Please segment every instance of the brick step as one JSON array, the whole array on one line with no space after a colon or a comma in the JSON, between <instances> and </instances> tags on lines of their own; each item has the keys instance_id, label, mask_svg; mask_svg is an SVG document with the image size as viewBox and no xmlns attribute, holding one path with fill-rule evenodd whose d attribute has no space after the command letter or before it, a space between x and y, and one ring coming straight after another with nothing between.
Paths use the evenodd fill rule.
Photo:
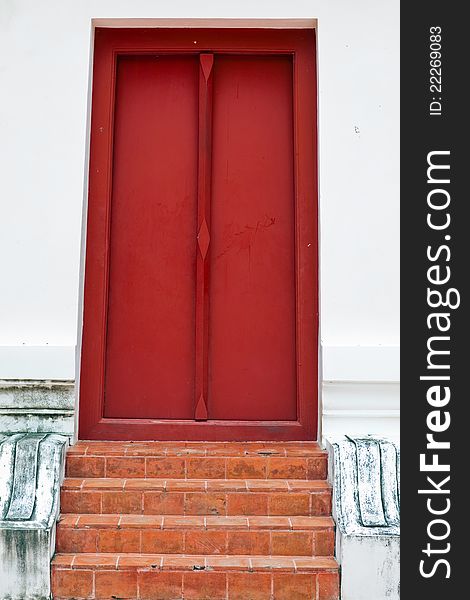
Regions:
<instances>
[{"instance_id":1,"label":"brick step","mask_svg":"<svg viewBox=\"0 0 470 600\"><path fill-rule=\"evenodd\" d=\"M294 600L339 600L338 565L332 557L315 557L221 556L199 556L128 554L91 554L56 554L52 564L52 587L54 600L98 600L114 598L124 598L132 600Z\"/></svg>"},{"instance_id":2,"label":"brick step","mask_svg":"<svg viewBox=\"0 0 470 600\"><path fill-rule=\"evenodd\" d=\"M276 442L264 441L232 442L220 441L216 442L160 441L89 441L83 440L78 442L68 450L70 455L141 456L181 456L185 455L214 456L274 455L281 456L313 456L325 453L315 441L292 441Z\"/></svg>"},{"instance_id":3,"label":"brick step","mask_svg":"<svg viewBox=\"0 0 470 600\"><path fill-rule=\"evenodd\" d=\"M233 515L288 516L329 516L331 512L331 488L327 482L322 480L273 480L259 479L239 480L213 479L199 480L143 478L94 478L65 478L61 491L61 513L92 514L145 514L168 515L212 515L229 516Z\"/></svg>"},{"instance_id":4,"label":"brick step","mask_svg":"<svg viewBox=\"0 0 470 600\"><path fill-rule=\"evenodd\" d=\"M68 451L66 465L66 476L71 477L115 477L136 478L149 477L215 479L299 479L306 480L327 479L327 454L314 442L280 444L265 442L231 443L200 443L138 442L133 443L113 442L80 442Z\"/></svg>"},{"instance_id":5,"label":"brick step","mask_svg":"<svg viewBox=\"0 0 470 600\"><path fill-rule=\"evenodd\" d=\"M102 600L112 598L170 600L339 600L338 566L334 559L334 524L331 518L331 488L327 481L327 455L315 442L253 442L243 443L221 442L80 442L67 453L66 476L61 489L61 517L57 529L57 553L52 563L54 600Z\"/></svg>"},{"instance_id":6,"label":"brick step","mask_svg":"<svg viewBox=\"0 0 470 600\"><path fill-rule=\"evenodd\" d=\"M117 515L86 515L67 514L61 516L57 529L56 551L62 553L127 552L185 554L257 555L330 556L334 553L334 521L329 517L252 517Z\"/></svg>"}]
</instances>

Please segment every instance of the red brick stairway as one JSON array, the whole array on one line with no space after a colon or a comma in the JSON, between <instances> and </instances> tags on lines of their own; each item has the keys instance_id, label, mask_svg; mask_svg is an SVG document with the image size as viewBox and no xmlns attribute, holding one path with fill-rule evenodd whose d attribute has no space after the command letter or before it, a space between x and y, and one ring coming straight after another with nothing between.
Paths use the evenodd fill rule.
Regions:
<instances>
[{"instance_id":1,"label":"red brick stairway","mask_svg":"<svg viewBox=\"0 0 470 600\"><path fill-rule=\"evenodd\" d=\"M338 566L334 559L334 524L331 518L331 489L326 481L327 455L313 442L186 443L154 442L80 442L69 450L61 496L61 516L57 530L56 554L52 566L52 587L55 600L103 599L178 600L339 600Z\"/></svg>"}]
</instances>

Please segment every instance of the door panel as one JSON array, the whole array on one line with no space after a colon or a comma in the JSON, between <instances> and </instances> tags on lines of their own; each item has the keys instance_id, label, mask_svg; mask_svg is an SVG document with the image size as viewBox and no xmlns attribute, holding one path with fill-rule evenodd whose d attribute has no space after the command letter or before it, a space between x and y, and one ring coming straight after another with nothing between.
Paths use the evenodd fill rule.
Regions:
<instances>
[{"instance_id":1,"label":"door panel","mask_svg":"<svg viewBox=\"0 0 470 600\"><path fill-rule=\"evenodd\" d=\"M197 57L127 57L118 59L116 80L113 175L111 215L104 416L118 418L161 418L188 419L193 417L194 375L194 318L196 227L198 115L197 108L199 67Z\"/></svg>"},{"instance_id":2,"label":"door panel","mask_svg":"<svg viewBox=\"0 0 470 600\"><path fill-rule=\"evenodd\" d=\"M317 249L315 34L309 30L95 29L95 37L83 329L80 381L80 439L243 440L299 440L316 438L317 410L317 344L318 324Z\"/></svg>"},{"instance_id":3,"label":"door panel","mask_svg":"<svg viewBox=\"0 0 470 600\"><path fill-rule=\"evenodd\" d=\"M290 56L259 57L221 56L216 59L214 67L213 147L212 170L211 237L209 336L209 415L215 419L266 420L295 420L297 415L295 352L294 193L293 164L292 60Z\"/></svg>"}]
</instances>

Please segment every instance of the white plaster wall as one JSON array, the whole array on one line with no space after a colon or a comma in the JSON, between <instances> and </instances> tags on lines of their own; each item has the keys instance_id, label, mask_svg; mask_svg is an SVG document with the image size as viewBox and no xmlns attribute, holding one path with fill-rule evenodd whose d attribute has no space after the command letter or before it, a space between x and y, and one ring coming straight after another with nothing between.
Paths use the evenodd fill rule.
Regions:
<instances>
[{"instance_id":1,"label":"white plaster wall","mask_svg":"<svg viewBox=\"0 0 470 600\"><path fill-rule=\"evenodd\" d=\"M228 0L166 0L41 0L0 0L0 378L73 378L80 279L79 275L83 196L87 147L87 125L92 19L230 19L317 19L319 55L319 137L321 234L321 340L324 351L324 366L333 381L341 379L342 365L335 348L343 349L343 361L361 363L365 346L376 358L364 366L358 384L374 381L392 355L396 372L399 322L398 294L399 234L398 226L399 128L399 0Z\"/></svg>"}]
</instances>

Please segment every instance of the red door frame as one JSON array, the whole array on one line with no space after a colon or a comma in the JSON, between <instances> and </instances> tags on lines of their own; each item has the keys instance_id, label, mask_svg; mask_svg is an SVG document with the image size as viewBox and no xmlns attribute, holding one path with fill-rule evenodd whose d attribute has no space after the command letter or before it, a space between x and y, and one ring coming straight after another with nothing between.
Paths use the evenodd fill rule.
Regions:
<instances>
[{"instance_id":1,"label":"red door frame","mask_svg":"<svg viewBox=\"0 0 470 600\"><path fill-rule=\"evenodd\" d=\"M318 233L317 168L317 110L315 30L232 29L113 29L97 28L95 32L87 234L80 386L79 439L137 440L315 440L317 435L318 409ZM155 52L172 54L186 53L217 52L241 54L291 54L293 58L295 221L296 331L297 379L297 421L184 421L104 418L104 388L109 257L109 245L113 139L113 120L116 62L118 54L146 54Z\"/></svg>"}]
</instances>

